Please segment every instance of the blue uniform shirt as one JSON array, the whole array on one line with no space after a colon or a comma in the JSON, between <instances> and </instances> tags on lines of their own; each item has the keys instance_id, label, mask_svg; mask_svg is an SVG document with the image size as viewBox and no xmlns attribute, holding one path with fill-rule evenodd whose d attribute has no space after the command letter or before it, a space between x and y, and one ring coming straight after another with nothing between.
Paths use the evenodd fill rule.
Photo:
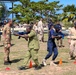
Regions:
<instances>
[{"instance_id":1,"label":"blue uniform shirt","mask_svg":"<svg viewBox=\"0 0 76 75\"><path fill-rule=\"evenodd\" d=\"M48 24L48 29L49 31L52 25L53 27L53 24L54 23L50 22Z\"/></svg>"},{"instance_id":2,"label":"blue uniform shirt","mask_svg":"<svg viewBox=\"0 0 76 75\"><path fill-rule=\"evenodd\" d=\"M52 28L49 32L48 42L49 41L55 42L53 41L56 39L51 37L54 36L55 36L55 32Z\"/></svg>"},{"instance_id":3,"label":"blue uniform shirt","mask_svg":"<svg viewBox=\"0 0 76 75\"><path fill-rule=\"evenodd\" d=\"M56 32L57 35L61 35L64 40L64 35L60 30L62 30L62 26L60 24L56 24L55 27L55 29L59 30Z\"/></svg>"}]
</instances>

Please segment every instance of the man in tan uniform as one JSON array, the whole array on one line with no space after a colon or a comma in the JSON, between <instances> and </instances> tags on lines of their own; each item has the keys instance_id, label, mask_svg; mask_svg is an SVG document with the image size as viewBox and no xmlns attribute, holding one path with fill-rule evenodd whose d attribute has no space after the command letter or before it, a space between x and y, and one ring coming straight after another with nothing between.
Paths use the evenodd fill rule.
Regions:
<instances>
[{"instance_id":1,"label":"man in tan uniform","mask_svg":"<svg viewBox=\"0 0 76 75\"><path fill-rule=\"evenodd\" d=\"M11 45L11 30L12 20L7 21L9 22L4 26L3 33L4 42L3 40L4 46L4 54L5 52L4 56L5 54L4 59L4 65L7 65L11 63L10 59L9 58L10 49Z\"/></svg>"},{"instance_id":2,"label":"man in tan uniform","mask_svg":"<svg viewBox=\"0 0 76 75\"><path fill-rule=\"evenodd\" d=\"M42 17L38 23L38 31L39 37L39 41L44 42L44 30L43 26Z\"/></svg>"},{"instance_id":3,"label":"man in tan uniform","mask_svg":"<svg viewBox=\"0 0 76 75\"><path fill-rule=\"evenodd\" d=\"M70 46L70 59L76 59L76 21L74 24L74 28L73 26L69 31L68 41Z\"/></svg>"},{"instance_id":4,"label":"man in tan uniform","mask_svg":"<svg viewBox=\"0 0 76 75\"><path fill-rule=\"evenodd\" d=\"M38 32L37 21L33 26L33 31L34 29L37 34Z\"/></svg>"}]
</instances>

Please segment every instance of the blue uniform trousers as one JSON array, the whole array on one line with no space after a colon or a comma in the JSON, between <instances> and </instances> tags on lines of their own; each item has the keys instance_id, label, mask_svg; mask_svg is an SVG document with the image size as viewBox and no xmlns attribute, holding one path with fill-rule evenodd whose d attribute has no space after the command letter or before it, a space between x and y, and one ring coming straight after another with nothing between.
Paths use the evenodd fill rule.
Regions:
<instances>
[{"instance_id":1,"label":"blue uniform trousers","mask_svg":"<svg viewBox=\"0 0 76 75\"><path fill-rule=\"evenodd\" d=\"M54 52L53 58L52 56L52 60L55 60L58 54L58 50L56 45L54 41L50 41L50 39L47 43L47 47L48 53L45 58L47 60Z\"/></svg>"}]
</instances>

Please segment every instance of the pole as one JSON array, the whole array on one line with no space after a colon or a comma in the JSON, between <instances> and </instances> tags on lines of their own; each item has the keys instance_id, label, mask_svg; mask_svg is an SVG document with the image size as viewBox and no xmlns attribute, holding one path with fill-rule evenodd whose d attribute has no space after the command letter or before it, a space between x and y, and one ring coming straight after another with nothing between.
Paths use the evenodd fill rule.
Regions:
<instances>
[{"instance_id":1,"label":"pole","mask_svg":"<svg viewBox=\"0 0 76 75\"><path fill-rule=\"evenodd\" d=\"M12 10L13 8L13 0L12 2ZM13 11L12 13L12 21L13 19Z\"/></svg>"},{"instance_id":2,"label":"pole","mask_svg":"<svg viewBox=\"0 0 76 75\"><path fill-rule=\"evenodd\" d=\"M12 26L12 35L14 32L14 26ZM12 11L12 20L13 22L14 15ZM12 2L12 8L13 10L13 6L14 4L12 0ZM13 24L13 23L12 22L12 24Z\"/></svg>"}]
</instances>

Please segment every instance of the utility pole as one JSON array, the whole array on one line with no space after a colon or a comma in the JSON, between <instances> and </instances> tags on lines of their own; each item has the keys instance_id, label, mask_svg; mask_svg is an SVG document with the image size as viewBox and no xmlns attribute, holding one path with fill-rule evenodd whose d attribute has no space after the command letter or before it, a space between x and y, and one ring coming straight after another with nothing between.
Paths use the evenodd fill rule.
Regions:
<instances>
[{"instance_id":1,"label":"utility pole","mask_svg":"<svg viewBox=\"0 0 76 75\"><path fill-rule=\"evenodd\" d=\"M12 35L14 32L14 26L12 26ZM13 21L14 15L12 11L12 21ZM13 6L14 4L12 0L12 2L12 8L13 10ZM14 24L15 23L13 23L13 24Z\"/></svg>"},{"instance_id":2,"label":"utility pole","mask_svg":"<svg viewBox=\"0 0 76 75\"><path fill-rule=\"evenodd\" d=\"M13 11L12 13L12 21L14 17L13 15ZM14 4L12 0L12 10L13 8L13 4Z\"/></svg>"}]
</instances>

